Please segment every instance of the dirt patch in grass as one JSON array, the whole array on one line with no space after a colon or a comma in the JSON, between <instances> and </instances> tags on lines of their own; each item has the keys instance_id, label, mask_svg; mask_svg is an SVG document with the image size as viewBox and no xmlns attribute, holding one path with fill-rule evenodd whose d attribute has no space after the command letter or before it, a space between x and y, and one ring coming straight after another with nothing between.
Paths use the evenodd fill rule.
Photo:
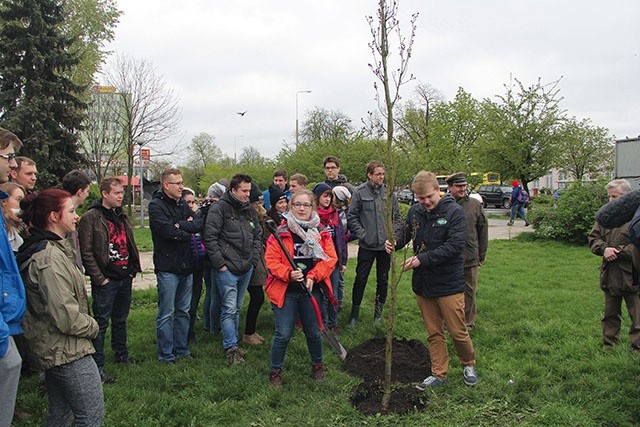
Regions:
<instances>
[{"instance_id":1,"label":"dirt patch in grass","mask_svg":"<svg viewBox=\"0 0 640 427\"><path fill-rule=\"evenodd\" d=\"M386 413L405 414L409 412L423 410L426 405L426 396L414 387L415 383L422 381L431 371L431 365L427 348L419 340L394 339L392 349L392 367L391 376L393 385L389 407ZM354 391L351 400L352 404L365 415L372 415L383 413L381 407L385 366L385 338L373 338L348 351L343 367L345 371L364 380Z\"/></svg>"}]
</instances>

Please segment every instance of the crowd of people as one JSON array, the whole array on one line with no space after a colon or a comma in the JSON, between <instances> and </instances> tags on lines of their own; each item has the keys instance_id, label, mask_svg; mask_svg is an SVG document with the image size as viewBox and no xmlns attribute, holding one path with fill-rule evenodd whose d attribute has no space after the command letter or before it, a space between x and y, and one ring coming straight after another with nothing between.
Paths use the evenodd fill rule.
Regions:
<instances>
[{"instance_id":1,"label":"crowd of people","mask_svg":"<svg viewBox=\"0 0 640 427\"><path fill-rule=\"evenodd\" d=\"M277 169L269 188L263 192L249 175L240 173L210 185L203 204L185 184L180 169L166 169L148 207L158 297L156 322L157 362L171 366L181 359L192 359L190 344L196 340L195 328L204 284L203 327L208 334L219 334L226 359L230 365L244 364L248 346L264 345L266 340L257 330L258 315L267 295L273 314L274 326L268 380L275 387L282 386L287 348L298 324L307 339L312 379L320 383L325 377L322 333L324 324L336 335L340 332L339 315L345 300L344 274L348 259L347 242L359 240L348 327L357 327L369 273L376 263L376 286L372 323L380 324L387 295L390 253L411 243L414 254L402 263L403 270L412 270L412 287L427 333L432 372L415 387L421 390L447 383L449 359L445 334L450 335L460 362L464 385L478 384L475 350L470 334L475 325L478 270L485 262L488 244L488 223L480 202L470 197L465 173L454 173L447 178L448 192L442 196L436 174L422 171L415 175L411 187L417 200L403 220L394 194L386 187L384 164L371 160L365 167L366 181L354 188L340 171L340 159L331 155L322 161L326 179L311 188L305 175ZM91 179L78 169L70 172L62 179L62 188L34 191L38 172L34 161L15 155L23 143L10 131L0 128L0 252L3 294L0 325L0 426L11 426L20 372L41 372L49 402L44 425L101 425L104 418L103 384L117 381L105 369L105 335L110 326L111 353L116 364L135 365L127 346L127 322L132 300L132 282L141 269L140 258L129 219L123 210L124 182L112 176L99 182L100 198L89 205L81 219L75 211L87 200ZM613 230L596 225L590 236L591 251L603 257L602 287L606 295L602 338L606 347L619 341L621 302L624 298L632 318L631 343L640 348L640 307L637 303L637 280L626 276L626 263L637 263L638 251L631 248L627 225ZM629 183L613 181L607 187L611 201L630 192ZM518 213L521 188L514 182L512 219ZM250 298L241 334L240 315L247 292ZM392 226L387 227L387 210L391 210ZM88 295L85 276L89 278L91 300Z\"/></svg>"}]
</instances>

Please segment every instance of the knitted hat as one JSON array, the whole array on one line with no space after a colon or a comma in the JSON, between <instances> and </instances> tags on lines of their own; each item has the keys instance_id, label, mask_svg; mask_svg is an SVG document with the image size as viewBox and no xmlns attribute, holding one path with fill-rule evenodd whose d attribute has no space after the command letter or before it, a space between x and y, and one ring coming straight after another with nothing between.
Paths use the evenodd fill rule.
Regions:
<instances>
[{"instance_id":1,"label":"knitted hat","mask_svg":"<svg viewBox=\"0 0 640 427\"><path fill-rule=\"evenodd\" d=\"M279 187L275 186L271 186L269 189L269 194L270 202L272 207L276 205L278 201L283 200L287 200L287 196L286 195Z\"/></svg>"},{"instance_id":2,"label":"knitted hat","mask_svg":"<svg viewBox=\"0 0 640 427\"><path fill-rule=\"evenodd\" d=\"M351 197L351 194L349 190L344 186L336 186L333 188L333 192L337 200L343 201L348 203Z\"/></svg>"},{"instance_id":3,"label":"knitted hat","mask_svg":"<svg viewBox=\"0 0 640 427\"><path fill-rule=\"evenodd\" d=\"M511 187L515 187L519 186L519 184L517 180L513 180L511 185L513 186Z\"/></svg>"},{"instance_id":4,"label":"knitted hat","mask_svg":"<svg viewBox=\"0 0 640 427\"><path fill-rule=\"evenodd\" d=\"M207 197L211 198L220 199L220 198L227 190L227 185L224 184L224 180L219 180L219 181L215 183L210 186L207 193Z\"/></svg>"},{"instance_id":5,"label":"knitted hat","mask_svg":"<svg viewBox=\"0 0 640 427\"><path fill-rule=\"evenodd\" d=\"M327 191L332 191L331 187L327 184L323 182L320 182L314 187L312 191L315 196L318 197Z\"/></svg>"},{"instance_id":6,"label":"knitted hat","mask_svg":"<svg viewBox=\"0 0 640 427\"><path fill-rule=\"evenodd\" d=\"M251 188L249 200L252 203L260 201L262 204L264 197L258 186L255 182L251 181Z\"/></svg>"}]
</instances>

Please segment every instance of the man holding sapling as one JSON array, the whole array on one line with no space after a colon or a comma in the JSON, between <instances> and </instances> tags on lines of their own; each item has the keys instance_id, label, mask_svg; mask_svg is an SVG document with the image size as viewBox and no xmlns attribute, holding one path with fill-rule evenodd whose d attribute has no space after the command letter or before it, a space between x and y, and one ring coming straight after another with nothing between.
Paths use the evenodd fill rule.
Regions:
<instances>
[{"instance_id":1,"label":"man holding sapling","mask_svg":"<svg viewBox=\"0 0 640 427\"><path fill-rule=\"evenodd\" d=\"M445 384L447 379L449 359L445 334L445 325L452 340L463 369L463 382L471 387L477 383L475 351L465 323L464 298L465 285L463 261L463 250L466 241L467 227L464 210L449 193L441 197L436 175L430 172L422 171L413 178L412 189L419 201L410 208L402 228L396 231L396 249L403 248L408 242L413 241L414 255L402 263L403 270L412 270L412 286L428 335L428 346L432 367L432 373L415 386L420 390ZM385 245L387 252L391 252L392 244L386 240Z\"/></svg>"}]
</instances>

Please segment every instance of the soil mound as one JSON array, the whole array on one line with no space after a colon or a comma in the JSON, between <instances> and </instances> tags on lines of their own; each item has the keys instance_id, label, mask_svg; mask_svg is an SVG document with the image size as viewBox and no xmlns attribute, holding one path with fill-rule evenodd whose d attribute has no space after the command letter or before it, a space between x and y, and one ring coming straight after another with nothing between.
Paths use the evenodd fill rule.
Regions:
<instances>
[{"instance_id":1,"label":"soil mound","mask_svg":"<svg viewBox=\"0 0 640 427\"><path fill-rule=\"evenodd\" d=\"M426 405L426 396L414 387L414 384L422 380L431 373L431 366L427 348L419 340L394 339L392 349L392 369L391 376L393 385L389 407L387 413L405 414L412 411L423 410ZM342 369L365 380L354 391L351 400L352 404L365 415L372 415L383 413L381 407L385 366L385 338L373 338L349 350Z\"/></svg>"}]
</instances>

